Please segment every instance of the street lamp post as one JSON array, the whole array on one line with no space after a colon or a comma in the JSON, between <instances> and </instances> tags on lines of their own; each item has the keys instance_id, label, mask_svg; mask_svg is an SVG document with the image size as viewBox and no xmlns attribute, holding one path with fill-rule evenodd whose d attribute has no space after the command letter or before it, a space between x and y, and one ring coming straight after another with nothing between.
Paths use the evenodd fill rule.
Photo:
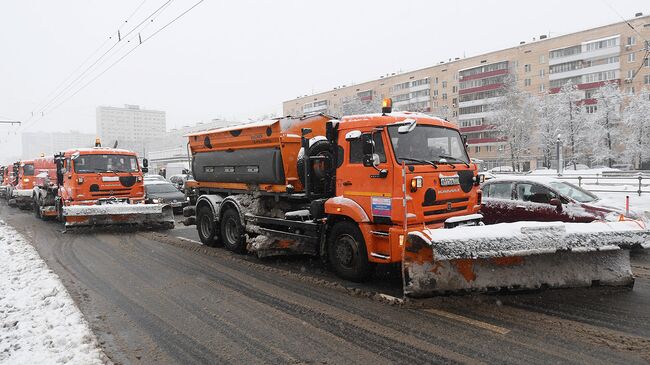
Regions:
<instances>
[{"instance_id":1,"label":"street lamp post","mask_svg":"<svg viewBox=\"0 0 650 365\"><path fill-rule=\"evenodd\" d=\"M563 166L562 145L561 135L557 136L556 144L556 148L557 168L557 174L562 176L563 172Z\"/></svg>"}]
</instances>

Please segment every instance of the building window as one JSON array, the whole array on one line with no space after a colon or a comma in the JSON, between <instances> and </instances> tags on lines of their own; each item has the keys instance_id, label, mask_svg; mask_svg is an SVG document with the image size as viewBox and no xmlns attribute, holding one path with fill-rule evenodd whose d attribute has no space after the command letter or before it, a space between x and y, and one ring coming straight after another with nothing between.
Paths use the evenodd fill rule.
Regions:
<instances>
[{"instance_id":1,"label":"building window","mask_svg":"<svg viewBox=\"0 0 650 365\"><path fill-rule=\"evenodd\" d=\"M442 84L442 88L446 88L447 86L447 81L443 81Z\"/></svg>"},{"instance_id":2,"label":"building window","mask_svg":"<svg viewBox=\"0 0 650 365\"><path fill-rule=\"evenodd\" d=\"M530 72L531 70L531 65L529 64L525 64L524 67L524 71L526 72Z\"/></svg>"},{"instance_id":3,"label":"building window","mask_svg":"<svg viewBox=\"0 0 650 365\"><path fill-rule=\"evenodd\" d=\"M650 58L645 58L643 63L645 67L650 67Z\"/></svg>"},{"instance_id":4,"label":"building window","mask_svg":"<svg viewBox=\"0 0 650 365\"><path fill-rule=\"evenodd\" d=\"M595 113L597 110L597 106L595 105L587 105L585 109L586 113L591 114Z\"/></svg>"},{"instance_id":5,"label":"building window","mask_svg":"<svg viewBox=\"0 0 650 365\"><path fill-rule=\"evenodd\" d=\"M545 74L545 69L540 69L539 74L540 78L544 78Z\"/></svg>"},{"instance_id":6,"label":"building window","mask_svg":"<svg viewBox=\"0 0 650 365\"><path fill-rule=\"evenodd\" d=\"M545 55L540 55L539 59L539 63L541 64L545 64L546 62Z\"/></svg>"},{"instance_id":7,"label":"building window","mask_svg":"<svg viewBox=\"0 0 650 365\"><path fill-rule=\"evenodd\" d=\"M635 45L636 43L636 38L633 36L629 36L631 37L627 37L627 43L625 44L630 45Z\"/></svg>"},{"instance_id":8,"label":"building window","mask_svg":"<svg viewBox=\"0 0 650 365\"><path fill-rule=\"evenodd\" d=\"M630 63L635 62L636 60L636 53L629 53L627 58L627 62Z\"/></svg>"},{"instance_id":9,"label":"building window","mask_svg":"<svg viewBox=\"0 0 650 365\"><path fill-rule=\"evenodd\" d=\"M524 85L526 86L530 86L531 84L531 80L532 79L528 78L524 80Z\"/></svg>"},{"instance_id":10,"label":"building window","mask_svg":"<svg viewBox=\"0 0 650 365\"><path fill-rule=\"evenodd\" d=\"M445 100L447 100L447 93L443 93L442 95L442 99Z\"/></svg>"},{"instance_id":11,"label":"building window","mask_svg":"<svg viewBox=\"0 0 650 365\"><path fill-rule=\"evenodd\" d=\"M481 148L479 147L481 146L475 146L475 153L480 153Z\"/></svg>"},{"instance_id":12,"label":"building window","mask_svg":"<svg viewBox=\"0 0 650 365\"><path fill-rule=\"evenodd\" d=\"M541 85L540 83L539 90L540 92L544 92L545 90L545 86L543 82Z\"/></svg>"},{"instance_id":13,"label":"building window","mask_svg":"<svg viewBox=\"0 0 650 365\"><path fill-rule=\"evenodd\" d=\"M645 75L644 78L644 84L649 85L650 85L650 75Z\"/></svg>"},{"instance_id":14,"label":"building window","mask_svg":"<svg viewBox=\"0 0 650 365\"><path fill-rule=\"evenodd\" d=\"M456 93L457 91L457 86L453 86L452 89L452 93Z\"/></svg>"},{"instance_id":15,"label":"building window","mask_svg":"<svg viewBox=\"0 0 650 365\"><path fill-rule=\"evenodd\" d=\"M627 74L627 78L629 79L633 79L634 77L635 70L628 70Z\"/></svg>"}]
</instances>

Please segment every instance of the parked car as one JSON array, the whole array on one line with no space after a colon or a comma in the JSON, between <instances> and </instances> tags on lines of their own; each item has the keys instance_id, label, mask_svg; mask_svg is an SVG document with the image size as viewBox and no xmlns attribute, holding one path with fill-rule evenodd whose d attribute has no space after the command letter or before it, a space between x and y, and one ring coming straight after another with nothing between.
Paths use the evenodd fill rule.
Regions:
<instances>
[{"instance_id":1,"label":"parked car","mask_svg":"<svg viewBox=\"0 0 650 365\"><path fill-rule=\"evenodd\" d=\"M174 184L177 188L177 189L182 190L185 183L188 179L191 176L188 174L177 174L179 175L174 175L169 178L169 181Z\"/></svg>"},{"instance_id":2,"label":"parked car","mask_svg":"<svg viewBox=\"0 0 650 365\"><path fill-rule=\"evenodd\" d=\"M482 187L483 195L481 213L484 217L483 222L487 224L521 221L551 221L574 222L590 222L596 220L617 220L624 211L620 209L606 205L594 194L568 182L550 177L536 176L517 177L509 176L486 181ZM637 213L631 212L629 218L638 218Z\"/></svg>"},{"instance_id":3,"label":"parked car","mask_svg":"<svg viewBox=\"0 0 650 365\"><path fill-rule=\"evenodd\" d=\"M149 175L145 175L144 178L145 181L167 181L163 176L155 174L151 174Z\"/></svg>"},{"instance_id":4,"label":"parked car","mask_svg":"<svg viewBox=\"0 0 650 365\"><path fill-rule=\"evenodd\" d=\"M179 191L174 184L166 181L148 180L145 179L144 183L146 198L146 203L161 204L169 204L173 208L175 212L179 212L189 203L183 192Z\"/></svg>"}]
</instances>

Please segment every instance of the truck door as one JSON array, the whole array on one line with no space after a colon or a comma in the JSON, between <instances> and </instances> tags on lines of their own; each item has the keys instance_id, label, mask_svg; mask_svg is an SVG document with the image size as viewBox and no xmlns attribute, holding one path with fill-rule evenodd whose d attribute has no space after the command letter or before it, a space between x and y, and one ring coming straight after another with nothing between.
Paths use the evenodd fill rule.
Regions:
<instances>
[{"instance_id":1,"label":"truck door","mask_svg":"<svg viewBox=\"0 0 650 365\"><path fill-rule=\"evenodd\" d=\"M342 195L357 202L364 210L373 223L390 223L391 212L392 182L391 171L388 164L385 149L385 132L375 132L366 136L374 141L374 153L379 156L379 164L376 168L364 166L363 161L364 156L363 149L364 137L349 141L344 141L344 160L341 166L337 169L336 180L337 195ZM378 170L387 170L387 175L382 175Z\"/></svg>"}]
</instances>

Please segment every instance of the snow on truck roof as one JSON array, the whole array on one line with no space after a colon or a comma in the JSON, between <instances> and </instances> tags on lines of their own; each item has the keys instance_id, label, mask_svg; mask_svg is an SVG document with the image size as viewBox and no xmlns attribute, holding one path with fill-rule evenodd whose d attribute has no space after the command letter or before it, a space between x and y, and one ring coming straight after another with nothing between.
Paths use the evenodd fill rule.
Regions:
<instances>
[{"instance_id":1,"label":"snow on truck roof","mask_svg":"<svg viewBox=\"0 0 650 365\"><path fill-rule=\"evenodd\" d=\"M190 137L204 135L217 132L226 132L248 128L263 127L267 127L281 122L286 119L304 119L314 117L322 116L339 122L347 127L354 127L353 125L358 123L360 127L366 125L365 121L373 120L373 125L381 124L386 125L404 120L410 118L420 120L429 120L437 124L440 124L445 127L457 129L456 125L444 119L427 115L422 113L414 112L393 112L388 114L384 114L378 113L353 115L345 116L339 119L325 114L317 114L307 115L300 117L295 117L289 116L248 123L239 124L202 131L195 132L184 135L184 137ZM384 123L377 123L378 119Z\"/></svg>"},{"instance_id":2,"label":"snow on truck roof","mask_svg":"<svg viewBox=\"0 0 650 365\"><path fill-rule=\"evenodd\" d=\"M117 149L106 147L94 147L92 148L75 148L64 151L64 154L78 154L76 153L83 154L103 154L107 153L111 154L119 154L136 155L136 153L132 151L123 149Z\"/></svg>"}]
</instances>

